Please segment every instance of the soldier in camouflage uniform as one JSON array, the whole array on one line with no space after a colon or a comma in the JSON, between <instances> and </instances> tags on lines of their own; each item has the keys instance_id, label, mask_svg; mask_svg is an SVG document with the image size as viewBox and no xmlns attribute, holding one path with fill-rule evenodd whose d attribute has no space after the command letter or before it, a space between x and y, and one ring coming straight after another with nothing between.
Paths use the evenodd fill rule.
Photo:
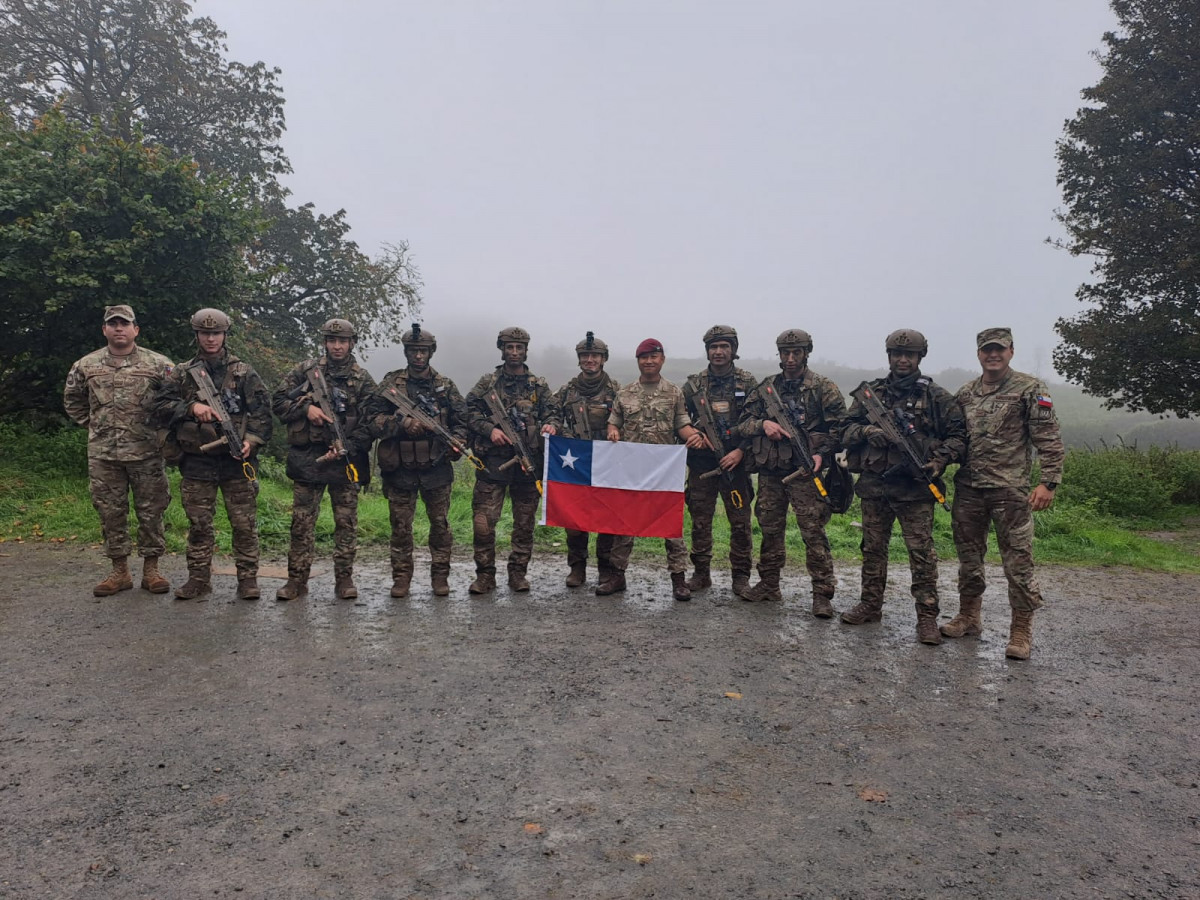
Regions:
<instances>
[{"instance_id":1,"label":"soldier in camouflage uniform","mask_svg":"<svg viewBox=\"0 0 1200 900\"><path fill-rule=\"evenodd\" d=\"M339 599L355 599L359 595L352 576L357 547L357 511L359 490L370 484L370 436L363 410L376 385L372 376L358 364L353 352L357 337L353 324L344 319L332 318L321 327L324 356L301 362L283 379L271 398L274 413L286 427L288 444L287 473L294 483L287 582L276 592L276 601L289 601L307 594L310 571L315 554L315 531L322 497L328 488L334 523L334 550L335 596ZM346 446L335 446L338 440L331 421L316 400L309 373L316 368L324 379L332 414L336 417Z\"/></svg>"},{"instance_id":2,"label":"soldier in camouflage uniform","mask_svg":"<svg viewBox=\"0 0 1200 900\"><path fill-rule=\"evenodd\" d=\"M701 434L692 426L681 389L660 376L666 358L662 343L649 337L639 344L636 352L640 374L639 379L619 390L610 416L607 432L608 440L655 444L674 444L680 439L691 449L699 449L706 445ZM683 602L691 599L691 592L686 582L687 548L683 538L666 538L665 543L675 599ZM615 574L597 590L597 594L610 594L625 590L625 572L634 544L632 536L617 536L610 559Z\"/></svg>"},{"instance_id":3,"label":"soldier in camouflage uniform","mask_svg":"<svg viewBox=\"0 0 1200 900\"><path fill-rule=\"evenodd\" d=\"M102 328L107 345L77 361L69 371L64 392L64 407L74 423L88 427L88 465L92 502L100 518L106 556L111 560L112 572L92 589L95 596L110 596L134 586L127 562L132 548L128 526L129 494L132 490L138 522L138 550L144 561L141 587L153 593L166 593L171 586L158 570L159 559L166 550L162 516L171 499L156 432L149 420L153 396L173 367L169 359L135 344L140 330L130 305L106 306Z\"/></svg>"},{"instance_id":4,"label":"soldier in camouflage uniform","mask_svg":"<svg viewBox=\"0 0 1200 900\"><path fill-rule=\"evenodd\" d=\"M749 588L753 546L751 512L753 489L745 459L751 441L735 432L749 393L758 382L749 371L736 367L738 337L735 328L725 325L717 325L708 329L703 338L709 363L708 369L689 377L683 387L685 402L694 425L700 427L700 405L706 403L721 446L712 447L702 431L702 446L688 451L687 505L692 517L691 552L694 574L688 582L689 591L697 591L711 586L711 564L713 549L713 521L718 495L722 499L730 527L730 558L733 594L743 597Z\"/></svg>"},{"instance_id":5,"label":"soldier in camouflage uniform","mask_svg":"<svg viewBox=\"0 0 1200 900\"><path fill-rule=\"evenodd\" d=\"M620 385L603 370L610 353L606 344L589 331L575 347L581 372L565 384L556 394L556 403L562 412L564 436L582 440L605 440L607 436L607 422ZM588 532L566 529L569 571L565 584L572 588L582 586L586 579L589 536ZM612 567L611 554L615 535L598 534L596 544L598 579L597 593L603 595L604 585L617 574Z\"/></svg>"},{"instance_id":6,"label":"soldier in camouflage uniform","mask_svg":"<svg viewBox=\"0 0 1200 900\"><path fill-rule=\"evenodd\" d=\"M1049 508L1062 474L1064 449L1050 394L1039 378L1010 369L1014 342L1009 328L988 328L977 335L977 351L983 374L958 390L957 399L966 417L969 436L967 458L955 476L956 494L952 518L955 543L960 562L959 577L960 610L956 617L941 627L941 633L952 638L981 634L981 603L985 586L984 564L989 526L993 521L1007 582L1012 619L1006 657L1027 660L1031 652L1033 613L1043 605L1040 588L1034 573L1032 549L1034 528L1031 512ZM1041 482L1030 492L1033 454L1037 450Z\"/></svg>"},{"instance_id":7,"label":"soldier in camouflage uniform","mask_svg":"<svg viewBox=\"0 0 1200 900\"><path fill-rule=\"evenodd\" d=\"M807 363L813 344L810 334L800 329L787 329L776 338L782 373L766 379L752 391L737 429L741 436L751 441L751 463L758 473L758 497L755 510L763 536L758 567L760 581L742 597L751 601L781 601L780 575L786 560L785 536L788 505L793 509L805 545L807 569L812 582L812 614L820 618L831 618L834 613L831 601L837 585L826 527L832 515L828 500L823 499L812 479L835 454L846 410L842 394L832 381L810 370ZM768 388L775 393L792 425L806 434L813 460L812 470L802 466L786 431L774 418L766 402Z\"/></svg>"},{"instance_id":8,"label":"soldier in camouflage uniform","mask_svg":"<svg viewBox=\"0 0 1200 900\"><path fill-rule=\"evenodd\" d=\"M435 335L416 324L401 337L408 367L386 374L368 405L368 420L372 436L379 439L377 457L389 506L391 526L390 554L393 582L390 594L397 599L408 596L413 573L413 526L418 496L423 500L429 523L429 547L431 558L431 583L434 596L447 596L453 539L448 520L454 476L453 461L458 456L441 438L421 425L414 417L403 415L387 396L394 390L440 423L457 440L466 445L470 439L465 402L453 381L434 370L429 362L437 347Z\"/></svg>"},{"instance_id":9,"label":"soldier in camouflage uniform","mask_svg":"<svg viewBox=\"0 0 1200 900\"><path fill-rule=\"evenodd\" d=\"M888 548L894 521L898 519L909 556L917 618L917 637L924 644L940 644L942 640L938 627L937 560L932 534L935 500L924 478L911 471L901 450L891 445L883 429L869 423L865 408L856 399L851 407L841 436L851 472L862 472L855 489L862 502L862 590L860 603L842 614L841 621L854 625L880 621L887 575ZM966 426L962 411L954 397L920 373L919 364L929 349L924 335L912 329L899 329L886 338L890 375L870 382L870 386L902 430L911 436L926 461L923 471L933 478L944 495L945 487L940 478L947 465L961 459L966 450Z\"/></svg>"},{"instance_id":10,"label":"soldier in camouflage uniform","mask_svg":"<svg viewBox=\"0 0 1200 900\"><path fill-rule=\"evenodd\" d=\"M220 489L231 526L239 599L254 600L261 596L257 582L259 551L256 511L257 481L253 476L258 448L271 439L272 423L269 392L254 369L228 351L225 342L231 319L220 310L208 308L199 310L190 320L200 349L196 357L175 369L165 380L154 401L155 418L169 429L168 443L180 450L181 501L189 521L187 548L188 580L174 592L177 599L199 599L211 591L211 559L215 548L214 519L217 494ZM226 445L210 446L221 439L215 410L200 399L194 370L206 369L225 408L243 439L236 459Z\"/></svg>"},{"instance_id":11,"label":"soldier in camouflage uniform","mask_svg":"<svg viewBox=\"0 0 1200 900\"><path fill-rule=\"evenodd\" d=\"M504 360L494 371L482 376L466 398L469 426L474 437L475 453L485 461L486 469L477 472L472 503L476 578L468 588L473 595L487 593L495 589L495 528L501 515L506 492L511 498L513 520L507 578L511 591L528 592L527 568L532 552L535 519L539 496L538 484L542 470L542 433L555 434L561 423L560 412L545 380L533 374L526 365L530 335L523 328L509 327L500 331L496 342ZM497 391L514 428L523 439L533 461L533 471L526 473L514 463L515 453L510 441L493 419L486 397L493 390Z\"/></svg>"}]
</instances>

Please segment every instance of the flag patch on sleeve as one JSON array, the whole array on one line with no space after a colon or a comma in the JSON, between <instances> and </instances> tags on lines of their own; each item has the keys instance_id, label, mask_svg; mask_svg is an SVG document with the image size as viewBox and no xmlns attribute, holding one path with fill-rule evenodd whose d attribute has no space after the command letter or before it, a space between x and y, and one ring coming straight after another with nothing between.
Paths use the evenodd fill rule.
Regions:
<instances>
[{"instance_id":1,"label":"flag patch on sleeve","mask_svg":"<svg viewBox=\"0 0 1200 900\"><path fill-rule=\"evenodd\" d=\"M1049 394L1039 394L1036 398L1038 406L1044 408L1052 408L1053 406L1052 400Z\"/></svg>"}]
</instances>

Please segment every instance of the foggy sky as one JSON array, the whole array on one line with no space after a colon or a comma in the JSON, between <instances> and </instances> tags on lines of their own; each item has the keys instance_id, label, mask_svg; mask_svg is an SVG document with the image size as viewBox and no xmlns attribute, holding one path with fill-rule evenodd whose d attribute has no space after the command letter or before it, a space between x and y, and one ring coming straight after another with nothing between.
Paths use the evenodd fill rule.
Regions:
<instances>
[{"instance_id":1,"label":"foggy sky","mask_svg":"<svg viewBox=\"0 0 1200 900\"><path fill-rule=\"evenodd\" d=\"M985 326L1011 325L1017 337L1016 367L1049 375L1054 319L1081 309L1073 295L1090 265L1043 242L1061 233L1052 215L1062 202L1055 184L1054 142L1101 71L1091 54L1116 19L1101 0L786 2L715 3L684 0L521 0L507 3L274 0L197 0L194 13L211 16L228 32L231 57L282 67L294 198L328 213L346 207L356 241L370 254L386 242L407 239L425 283L423 321L440 336L519 323L541 344L571 346L590 328L625 355L646 335L660 338L671 355L700 356L702 331L718 321L738 327L745 355L769 356L778 331L801 326L815 334L814 360L881 367L885 333L902 326L922 329L931 340L928 368L975 367L974 334Z\"/></svg>"}]
</instances>

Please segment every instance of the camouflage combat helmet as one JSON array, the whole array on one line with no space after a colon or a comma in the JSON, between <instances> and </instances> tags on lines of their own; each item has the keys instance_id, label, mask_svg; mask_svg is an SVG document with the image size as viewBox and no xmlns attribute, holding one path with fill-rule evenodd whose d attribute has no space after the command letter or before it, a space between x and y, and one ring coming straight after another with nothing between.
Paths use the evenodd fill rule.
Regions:
<instances>
[{"instance_id":1,"label":"camouflage combat helmet","mask_svg":"<svg viewBox=\"0 0 1200 900\"><path fill-rule=\"evenodd\" d=\"M705 332L703 338L703 342L706 348L711 344L718 341L726 341L731 344L735 359L737 354L739 342L736 329L731 326L725 325L714 325Z\"/></svg>"},{"instance_id":2,"label":"camouflage combat helmet","mask_svg":"<svg viewBox=\"0 0 1200 900\"><path fill-rule=\"evenodd\" d=\"M192 316L190 322L194 331L220 332L228 332L231 326L231 321L228 315L220 310L213 308L204 308L199 310Z\"/></svg>"},{"instance_id":3,"label":"camouflage combat helmet","mask_svg":"<svg viewBox=\"0 0 1200 900\"><path fill-rule=\"evenodd\" d=\"M528 332L522 328L515 326L510 326L501 330L498 335L497 342L497 348L502 350L505 343L521 343L528 346L530 340L530 336Z\"/></svg>"},{"instance_id":4,"label":"camouflage combat helmet","mask_svg":"<svg viewBox=\"0 0 1200 900\"><path fill-rule=\"evenodd\" d=\"M322 337L340 337L349 338L353 340L357 339L357 334L353 325L347 320L339 318L331 318L323 324L320 330Z\"/></svg>"},{"instance_id":5,"label":"camouflage combat helmet","mask_svg":"<svg viewBox=\"0 0 1200 900\"><path fill-rule=\"evenodd\" d=\"M436 352L437 346L436 338L433 333L423 329L419 323L413 323L412 327L402 335L401 342L406 349L410 347L417 348L427 348L431 355Z\"/></svg>"},{"instance_id":6,"label":"camouflage combat helmet","mask_svg":"<svg viewBox=\"0 0 1200 900\"><path fill-rule=\"evenodd\" d=\"M575 348L577 355L586 352L596 352L601 354L606 361L609 357L609 352L607 344L603 341L594 337L593 331L588 331L584 340L576 344Z\"/></svg>"},{"instance_id":7,"label":"camouflage combat helmet","mask_svg":"<svg viewBox=\"0 0 1200 900\"><path fill-rule=\"evenodd\" d=\"M784 331L776 338L777 350L796 348L811 352L813 348L813 341L811 336L806 330L792 328Z\"/></svg>"},{"instance_id":8,"label":"camouflage combat helmet","mask_svg":"<svg viewBox=\"0 0 1200 900\"><path fill-rule=\"evenodd\" d=\"M917 352L922 359L928 352L928 344L924 335L920 332L913 329L898 329L887 336L884 347L889 351L898 350Z\"/></svg>"}]
</instances>

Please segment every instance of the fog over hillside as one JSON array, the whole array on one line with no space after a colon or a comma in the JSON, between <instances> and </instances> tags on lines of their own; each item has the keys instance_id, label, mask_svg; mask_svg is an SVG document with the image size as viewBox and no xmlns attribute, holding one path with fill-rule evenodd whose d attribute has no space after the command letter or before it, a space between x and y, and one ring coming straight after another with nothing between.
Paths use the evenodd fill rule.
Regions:
<instances>
[{"instance_id":1,"label":"fog over hillside","mask_svg":"<svg viewBox=\"0 0 1200 900\"><path fill-rule=\"evenodd\" d=\"M1013 365L1018 370L1040 374L1050 387L1068 446L1098 446L1104 443L1135 443L1139 446L1174 444L1190 449L1200 449L1200 421L1105 410L1100 399L1085 395L1079 387L1063 383L1044 362L1023 358L1019 343ZM438 349L433 360L434 368L454 380L464 396L483 374L501 363L495 335L509 322L498 320L457 322L446 328L431 322L429 328L438 339ZM627 327L614 337L613 330L597 326L594 334L609 343L610 358L605 370L622 383L634 380L638 374L633 352L644 337L654 337L662 341L667 355L663 376L678 384L707 365L701 337L707 326L686 337L683 325L676 334L630 334ZM532 336L528 363L532 371L544 377L554 390L578 373L574 345L540 342L536 326L526 325ZM817 337L810 367L835 381L846 395L862 381L886 375L886 359L882 334L879 339L880 366L871 370L839 364L836 360L836 349L825 350ZM921 369L946 389L954 391L979 374L976 370L939 366L935 345ZM737 366L747 369L760 379L779 371L773 346L749 347L741 346ZM360 355L376 379L406 364L400 345Z\"/></svg>"}]
</instances>

